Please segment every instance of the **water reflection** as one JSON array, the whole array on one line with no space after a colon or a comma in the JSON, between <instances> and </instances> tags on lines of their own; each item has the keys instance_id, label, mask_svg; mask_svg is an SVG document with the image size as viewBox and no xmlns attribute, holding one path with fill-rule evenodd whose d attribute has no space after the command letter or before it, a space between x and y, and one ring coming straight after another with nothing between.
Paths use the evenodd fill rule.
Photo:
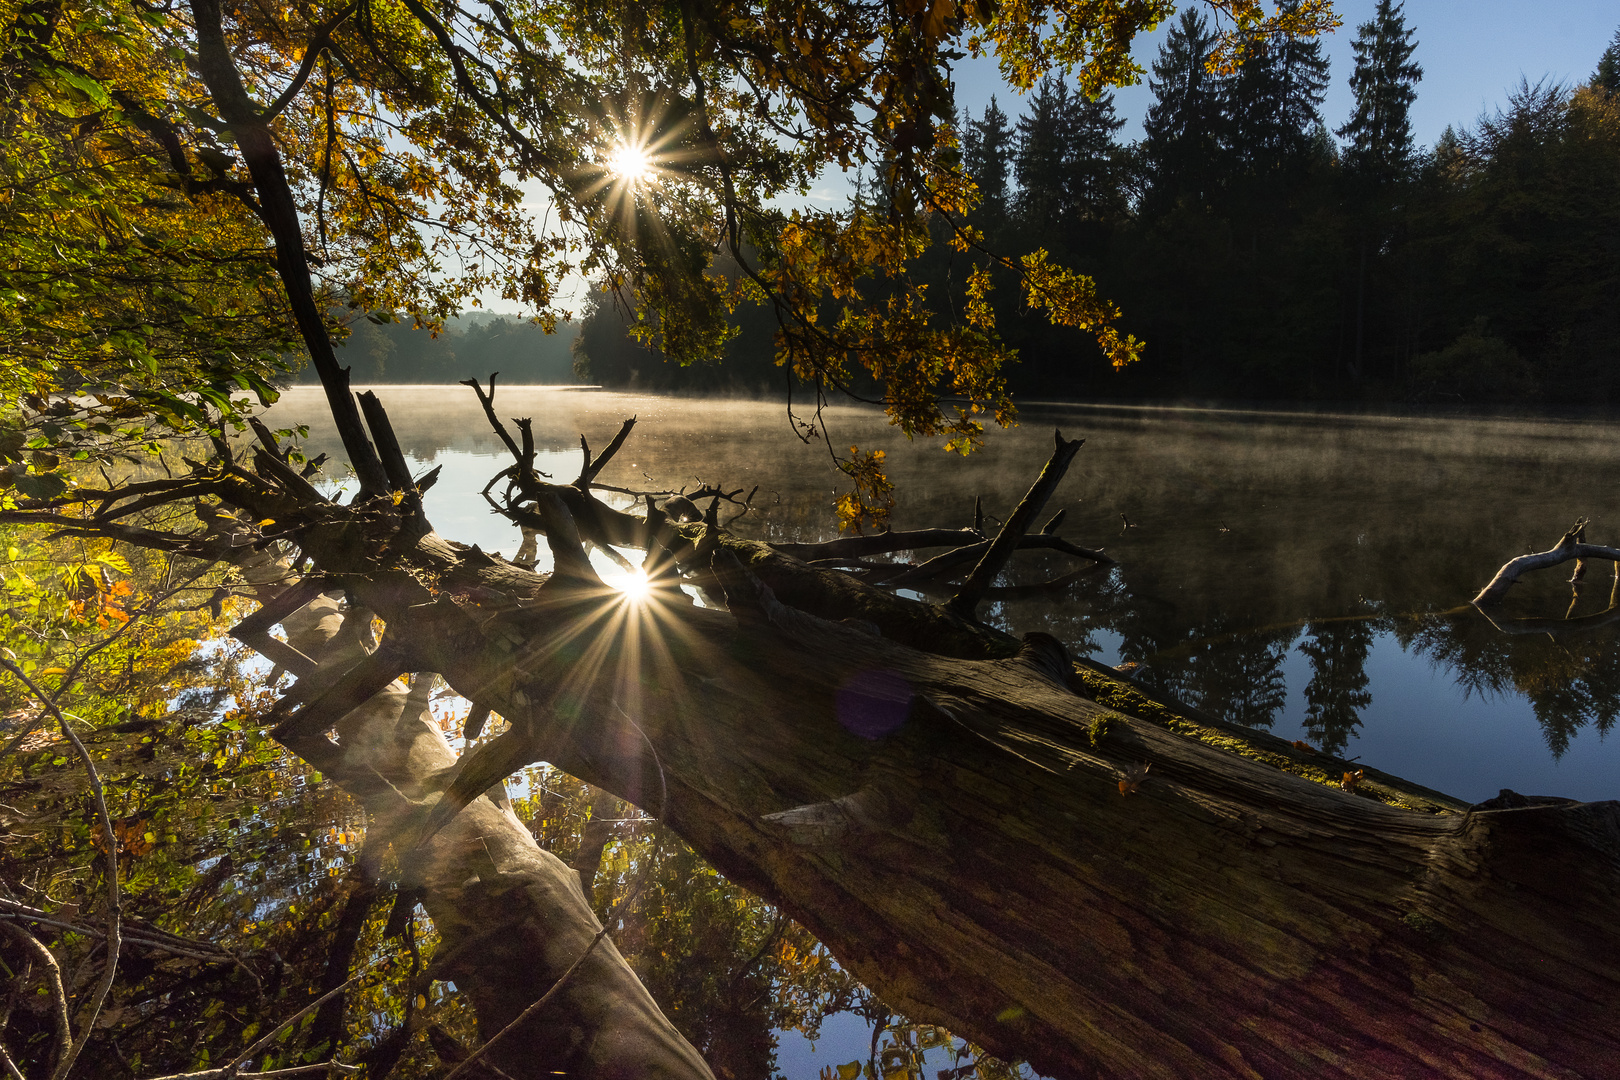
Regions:
<instances>
[{"instance_id":1,"label":"water reflection","mask_svg":"<svg viewBox=\"0 0 1620 1080\"><path fill-rule=\"evenodd\" d=\"M1320 749L1333 754L1340 754L1361 725L1361 711L1372 702L1366 668L1374 637L1374 623L1363 618L1308 624L1300 649L1311 661L1311 678L1305 690L1307 705L1305 726L1310 738Z\"/></svg>"},{"instance_id":2,"label":"water reflection","mask_svg":"<svg viewBox=\"0 0 1620 1080\"><path fill-rule=\"evenodd\" d=\"M1620 662L1611 627L1598 625L1579 635L1506 634L1470 609L1457 609L1508 556L1546 545L1584 506L1560 478L1579 474L1599 490L1620 477L1620 454L1604 425L1525 421L1351 419L1073 408L1027 411L1024 428L994 435L988 453L964 462L922 445L905 446L870 412L835 410L834 429L852 442L888 448L901 495L897 526L966 524L978 494L992 515L1008 512L1047 453L1052 424L1090 441L1051 507L1070 510L1064 534L1087 546L1106 545L1121 565L1055 594L993 604L988 616L1015 631L1046 629L1083 653L1111 641L1138 680L1214 713L1354 757L1474 801L1503 787L1597 799L1614 795L1615 746L1592 739L1611 730L1620 707ZM614 936L677 1025L707 1053L721 1075L807 1077L850 1062L956 1075L962 1060L942 1059L943 1035L897 1020L842 974L813 940L622 807L597 806L579 783L554 774L533 779L519 808L547 848L582 866L592 820L618 826L597 842L589 887L603 913L634 879L647 881ZM736 528L768 539L817 540L829 534L835 476L822 449L791 442L775 404L674 401L625 395L502 390L501 414L534 416L543 468L564 479L578 469L577 435L599 440L628 415L640 415L638 431L603 480L626 487L762 486L757 511ZM407 451L421 467L445 466L428 513L446 536L512 553L520 540L476 495L504 461L470 394L388 388L383 393ZM278 415L316 427L310 453L336 450L318 396L291 394ZM1568 586L1531 581L1514 600L1517 615L1563 615ZM1006 584L1034 583L1057 572L1057 562L1038 553L1015 565ZM823 1036L817 1058L802 1053L807 1036ZM454 999L432 1003L450 1028Z\"/></svg>"},{"instance_id":3,"label":"water reflection","mask_svg":"<svg viewBox=\"0 0 1620 1080\"><path fill-rule=\"evenodd\" d=\"M1115 573L1081 580L1060 594L995 603L988 617L1019 632L1042 628L1087 653L1106 636L1142 682L1229 718L1349 753L1465 798L1486 798L1502 786L1589 798L1611 797L1620 754L1600 739L1615 717L1614 628L1600 625L1578 637L1500 634L1473 610L1453 614L1510 556L1544 548L1578 515L1591 513L1593 542L1609 540L1600 494L1620 481L1620 444L1608 423L1564 420L1317 416L1117 407L1025 406L1021 428L991 434L987 451L964 461L925 443L907 444L873 412L835 408L830 419L839 440L886 449L900 492L896 527L967 524L977 495L991 516L1008 513L1049 451L1052 426L1089 440L1049 508L1069 510L1062 534L1085 546L1102 546L1121 562ZM627 415L639 416L636 433L602 479L626 487L761 486L755 510L736 529L765 539L816 540L830 535L836 475L823 448L790 439L779 405L514 388L500 390L500 414L533 416L544 468L564 478L578 471L578 434L605 439ZM503 453L469 392L388 387L383 393L405 448L422 467L446 466L428 509L442 533L493 550L514 551L519 539L475 497ZM311 451L336 450L318 395L299 391L276 407L287 423L311 423ZM1515 614L1561 617L1570 602L1567 584L1531 581L1516 588ZM1016 561L1005 584L1031 584L1063 571L1056 562L1033 553Z\"/></svg>"}]
</instances>

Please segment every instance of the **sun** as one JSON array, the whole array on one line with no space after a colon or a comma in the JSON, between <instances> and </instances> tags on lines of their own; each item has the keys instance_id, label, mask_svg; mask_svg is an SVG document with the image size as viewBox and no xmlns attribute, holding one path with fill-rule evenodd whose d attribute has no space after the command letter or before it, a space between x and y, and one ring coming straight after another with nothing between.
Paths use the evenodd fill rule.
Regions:
<instances>
[{"instance_id":1,"label":"sun","mask_svg":"<svg viewBox=\"0 0 1620 1080\"><path fill-rule=\"evenodd\" d=\"M651 588L651 584L644 570L638 569L634 573L612 583L613 587L623 594L626 600L634 603L645 600L649 595Z\"/></svg>"},{"instance_id":2,"label":"sun","mask_svg":"<svg viewBox=\"0 0 1620 1080\"><path fill-rule=\"evenodd\" d=\"M651 158L644 148L630 145L620 145L608 158L607 167L616 177L633 184L639 184L650 180L656 175Z\"/></svg>"}]
</instances>

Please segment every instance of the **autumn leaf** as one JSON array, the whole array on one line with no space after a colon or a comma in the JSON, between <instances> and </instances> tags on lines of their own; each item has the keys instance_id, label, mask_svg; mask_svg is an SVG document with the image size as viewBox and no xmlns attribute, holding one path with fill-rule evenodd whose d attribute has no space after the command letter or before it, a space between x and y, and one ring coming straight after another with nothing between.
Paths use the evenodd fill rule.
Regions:
<instances>
[{"instance_id":1,"label":"autumn leaf","mask_svg":"<svg viewBox=\"0 0 1620 1080\"><path fill-rule=\"evenodd\" d=\"M1120 794L1124 796L1137 792L1151 767L1150 763L1138 763L1122 771L1118 786Z\"/></svg>"}]
</instances>

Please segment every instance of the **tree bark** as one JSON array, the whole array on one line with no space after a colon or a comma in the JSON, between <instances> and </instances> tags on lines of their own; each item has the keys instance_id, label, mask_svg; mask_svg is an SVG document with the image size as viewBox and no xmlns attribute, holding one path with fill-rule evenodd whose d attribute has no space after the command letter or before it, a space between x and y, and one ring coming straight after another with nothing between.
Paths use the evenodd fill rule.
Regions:
<instances>
[{"instance_id":1,"label":"tree bark","mask_svg":"<svg viewBox=\"0 0 1620 1080\"><path fill-rule=\"evenodd\" d=\"M908 603L711 531L685 551L691 567L707 552L730 613L672 602L641 608L574 575L549 580L433 536L338 580L390 624L386 642L412 670L439 671L460 695L490 705L513 725L482 757L463 760L456 784L475 790L521 762L544 759L661 817L727 875L786 908L893 1007L1060 1077L1602 1076L1620 1056L1620 942L1610 914L1620 879L1620 812L1615 804L1549 800L1517 808L1445 812L1447 799L1375 777L1350 794L1303 757L1179 714L1093 672L1053 664L1050 639L1009 655L1008 639L939 609ZM445 907L447 933L459 933L476 899ZM1141 762L1152 768L1133 795L1121 796L1119 778ZM330 522L304 542L319 565L335 531ZM859 624L815 617L855 606ZM954 656L922 651L932 629ZM1132 707L1130 716L1075 690Z\"/></svg>"},{"instance_id":2,"label":"tree bark","mask_svg":"<svg viewBox=\"0 0 1620 1080\"><path fill-rule=\"evenodd\" d=\"M277 706L278 738L365 800L374 822L368 841L392 844L457 960L440 965L472 994L486 1039L513 1020L580 957L598 932L572 870L540 852L516 819L480 795L515 768L543 759L668 823L721 870L796 916L890 1006L1058 1077L1606 1077L1620 1058L1620 935L1611 914L1620 886L1620 805L1512 795L1471 808L1370 769L1351 792L1336 783L1349 765L1154 699L1036 634L1020 643L949 608L912 602L705 525L648 521L603 506L580 486L533 485L534 512L561 572L543 576L429 532L410 499L375 498L347 506L311 498L280 475L209 471L208 490L295 540L331 590L283 622L298 653L321 661ZM584 1075L703 1075L614 953L602 947L494 1063L520 1077L538 1061ZM458 694L506 718L509 729L458 760L394 676L437 671ZM581 547L623 535L648 546L658 588L641 602L602 586ZM82 531L120 524L115 498L85 488L65 497L102 508L83 518L41 511ZM698 582L725 607L696 607L673 583ZM198 539L142 532L138 542L202 551ZM372 610L388 625L375 653L359 644ZM341 590L360 610L346 623L332 598ZM202 480L173 481L190 498Z\"/></svg>"},{"instance_id":3,"label":"tree bark","mask_svg":"<svg viewBox=\"0 0 1620 1080\"><path fill-rule=\"evenodd\" d=\"M609 940L596 941L602 929L581 890L577 873L539 846L509 808L486 797L475 801L410 861L416 873L400 884L409 904L417 890L441 938L432 969L436 978L454 980L470 997L486 1041L505 1029L554 985L582 955L587 957L550 1002L507 1034L489 1056L490 1062L516 1079L557 1075L604 1078L658 1077L713 1080L699 1054L673 1028ZM428 677L419 679L420 694L395 682L340 716L337 744L322 735L288 739L291 747L359 798L371 823L368 843L381 847L421 800L441 785L457 759L427 710ZM280 620L292 645L320 662L306 680L329 684L366 658L359 623L371 621L369 610L343 611L335 594L323 594ZM276 583L260 587L261 598L272 603L281 589L297 589L281 564L259 557L247 569L249 578Z\"/></svg>"}]
</instances>

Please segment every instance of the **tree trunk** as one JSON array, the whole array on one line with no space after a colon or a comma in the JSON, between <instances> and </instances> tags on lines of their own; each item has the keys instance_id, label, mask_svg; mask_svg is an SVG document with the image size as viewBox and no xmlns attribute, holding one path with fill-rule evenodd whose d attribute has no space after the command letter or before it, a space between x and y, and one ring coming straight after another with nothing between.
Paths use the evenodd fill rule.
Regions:
<instances>
[{"instance_id":1,"label":"tree trunk","mask_svg":"<svg viewBox=\"0 0 1620 1080\"><path fill-rule=\"evenodd\" d=\"M707 554L731 612L693 607L669 596L641 606L576 578L548 580L434 536L337 580L390 624L384 643L400 670L439 671L459 694L491 707L513 726L484 753L464 759L455 785L474 791L522 762L544 759L659 816L723 871L798 917L892 1007L1059 1077L1603 1076L1620 1057L1620 951L1611 915L1620 876L1620 815L1615 804L1536 801L1516 808L1444 812L1446 799L1377 775L1353 793L1284 770L1322 773L1299 754L1180 715L1092 672L1085 678L1037 637L1014 656L972 660L933 655L871 632L907 603L869 590L859 624L833 622L785 605L740 563L753 562L797 594L837 607L821 573L753 544L693 531L684 556L692 564ZM913 604L895 627L913 639L930 619L961 653L973 639L948 612ZM305 550L319 562L343 562L328 506L328 531L306 533ZM306 740L332 722L316 701L283 724ZM453 936L482 901L470 896L433 910ZM1121 795L1120 777L1141 762L1152 766L1134 794ZM1075 692L1136 704L1133 717ZM561 566L572 538L548 529ZM984 656L1006 647L980 629Z\"/></svg>"},{"instance_id":2,"label":"tree trunk","mask_svg":"<svg viewBox=\"0 0 1620 1080\"><path fill-rule=\"evenodd\" d=\"M487 1059L515 1079L558 1075L604 1078L658 1077L713 1080L707 1065L670 1024L609 940L597 940L602 929L580 888L579 876L552 854L539 849L527 828L504 806L484 796L470 805L411 862L420 872L401 884L401 902L414 906L419 895L441 938L433 965L434 978L452 980L469 995L486 1041L503 1031L585 957L551 1001L504 1035ZM340 719L337 745L325 738L287 739L289 745L360 799L371 823L368 844L381 844L413 804L440 783L457 758L427 711L430 675L410 690L394 681ZM282 619L290 645L319 663L298 685L306 694L367 659L360 628L372 618L367 610L344 611L330 592ZM269 602L284 588L285 567L261 558L246 568L250 580L260 581L259 596Z\"/></svg>"}]
</instances>

